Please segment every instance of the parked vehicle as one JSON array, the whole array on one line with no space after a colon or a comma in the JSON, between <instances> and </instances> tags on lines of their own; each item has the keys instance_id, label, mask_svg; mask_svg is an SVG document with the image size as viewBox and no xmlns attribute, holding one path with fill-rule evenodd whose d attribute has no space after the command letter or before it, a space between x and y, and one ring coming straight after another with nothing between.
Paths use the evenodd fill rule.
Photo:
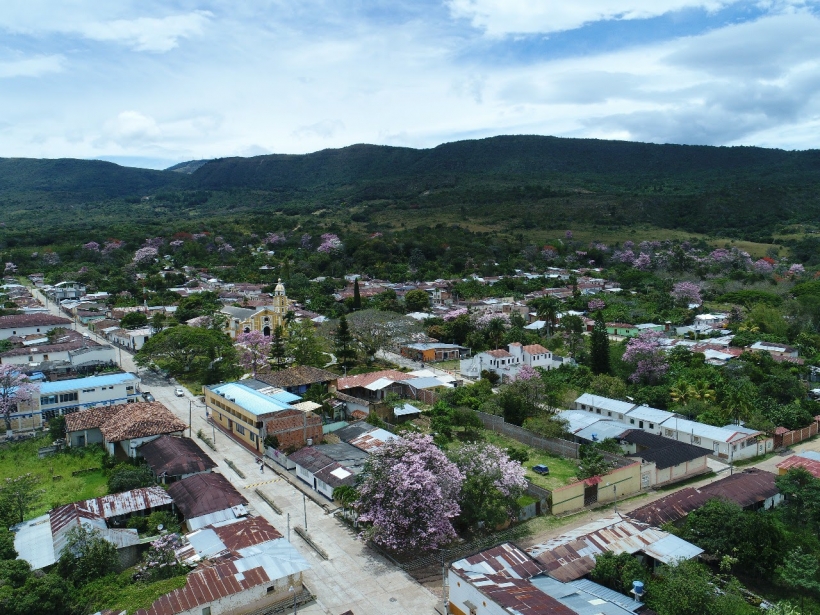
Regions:
<instances>
[{"instance_id":1,"label":"parked vehicle","mask_svg":"<svg viewBox=\"0 0 820 615\"><path fill-rule=\"evenodd\" d=\"M145 402L154 402L155 398L150 392L146 391L141 394Z\"/></svg>"},{"instance_id":2,"label":"parked vehicle","mask_svg":"<svg viewBox=\"0 0 820 615\"><path fill-rule=\"evenodd\" d=\"M174 390L174 394L178 397L182 397L184 396L184 392L183 388L179 387L176 387Z\"/></svg>"},{"instance_id":3,"label":"parked vehicle","mask_svg":"<svg viewBox=\"0 0 820 615\"><path fill-rule=\"evenodd\" d=\"M548 466L541 464L533 466L532 470L537 473L541 475L549 475L549 470Z\"/></svg>"}]
</instances>

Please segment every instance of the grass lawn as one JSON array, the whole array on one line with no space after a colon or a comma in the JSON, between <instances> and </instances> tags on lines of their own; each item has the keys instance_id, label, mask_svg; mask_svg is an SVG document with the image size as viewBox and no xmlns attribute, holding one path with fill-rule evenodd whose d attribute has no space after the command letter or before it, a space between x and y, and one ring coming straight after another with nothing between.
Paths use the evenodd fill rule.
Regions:
<instances>
[{"instance_id":1,"label":"grass lawn","mask_svg":"<svg viewBox=\"0 0 820 615\"><path fill-rule=\"evenodd\" d=\"M159 597L174 590L185 586L187 577L182 575L151 583L137 582L132 582L131 578L135 571L134 567L130 568L116 575L110 575L92 582L82 589L82 600L88 603L87 612L104 609L112 609L117 612L128 610L130 614L141 608L148 608Z\"/></svg>"},{"instance_id":2,"label":"grass lawn","mask_svg":"<svg viewBox=\"0 0 820 615\"><path fill-rule=\"evenodd\" d=\"M449 360L436 362L428 364L432 367L443 370L456 371L460 370L460 360L456 359L454 360Z\"/></svg>"},{"instance_id":3,"label":"grass lawn","mask_svg":"<svg viewBox=\"0 0 820 615\"><path fill-rule=\"evenodd\" d=\"M28 513L27 518L34 518L59 505L108 494L107 477L102 469L74 477L71 472L94 467L101 468L104 451L99 447L89 447L81 449L74 449L39 459L37 453L38 448L50 445L50 438L46 437L14 443L0 447L0 481L31 472L41 478L41 487L45 492L37 507ZM51 476L63 476L58 480L53 480Z\"/></svg>"},{"instance_id":4,"label":"grass lawn","mask_svg":"<svg viewBox=\"0 0 820 615\"><path fill-rule=\"evenodd\" d=\"M540 450L532 448L501 434L485 430L484 434L488 442L503 448L513 447L526 449L529 454L529 459L524 465L526 471L526 478L536 485L546 489L552 490L570 483L571 479L575 478L577 469L577 462L571 459L555 456ZM532 471L532 467L540 464L547 465L550 470L550 474L546 476L539 475Z\"/></svg>"}]
</instances>

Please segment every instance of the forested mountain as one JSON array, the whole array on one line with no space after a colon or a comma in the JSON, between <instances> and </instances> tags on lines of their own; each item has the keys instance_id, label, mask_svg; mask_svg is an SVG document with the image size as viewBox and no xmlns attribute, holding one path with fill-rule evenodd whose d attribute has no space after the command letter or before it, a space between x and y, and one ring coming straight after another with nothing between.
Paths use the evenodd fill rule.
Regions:
<instances>
[{"instance_id":1,"label":"forested mountain","mask_svg":"<svg viewBox=\"0 0 820 615\"><path fill-rule=\"evenodd\" d=\"M132 224L153 225L224 219L238 220L244 214L299 216L320 211L340 222L368 223L391 210L419 210L412 220L415 224L470 221L497 230L555 229L575 223L611 229L642 223L664 228L768 242L778 226L793 222L813 222L820 217L820 151L791 152L761 148L661 145L629 142L530 136L504 136L450 143L430 149L359 145L301 155L281 155L189 161L163 171L128 168L102 161L0 159L0 216L9 228L45 232L50 227L89 229Z\"/></svg>"}]
</instances>

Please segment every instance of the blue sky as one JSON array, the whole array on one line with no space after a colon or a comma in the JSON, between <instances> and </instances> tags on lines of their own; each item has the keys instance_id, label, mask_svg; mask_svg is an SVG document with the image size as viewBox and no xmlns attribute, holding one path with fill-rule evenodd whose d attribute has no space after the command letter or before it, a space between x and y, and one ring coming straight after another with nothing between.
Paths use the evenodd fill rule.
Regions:
<instances>
[{"instance_id":1,"label":"blue sky","mask_svg":"<svg viewBox=\"0 0 820 615\"><path fill-rule=\"evenodd\" d=\"M713 145L755 145L804 150L820 146L820 4L815 0L766 0L746 2L727 0L131 0L4 0L0 5L0 156L104 158L125 164L162 168L187 159L271 153L302 153L361 142L427 148L449 141L503 134L535 134Z\"/></svg>"}]
</instances>

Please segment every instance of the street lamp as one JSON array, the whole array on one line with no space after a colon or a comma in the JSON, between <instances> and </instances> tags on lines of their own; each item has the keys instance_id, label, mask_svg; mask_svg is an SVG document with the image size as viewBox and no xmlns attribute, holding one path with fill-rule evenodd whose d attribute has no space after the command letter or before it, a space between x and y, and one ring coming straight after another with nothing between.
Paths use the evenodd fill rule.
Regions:
<instances>
[{"instance_id":1,"label":"street lamp","mask_svg":"<svg viewBox=\"0 0 820 615\"><path fill-rule=\"evenodd\" d=\"M291 585L289 588L289 593L293 593L294 599L294 615L297 613L297 594L295 588Z\"/></svg>"}]
</instances>

